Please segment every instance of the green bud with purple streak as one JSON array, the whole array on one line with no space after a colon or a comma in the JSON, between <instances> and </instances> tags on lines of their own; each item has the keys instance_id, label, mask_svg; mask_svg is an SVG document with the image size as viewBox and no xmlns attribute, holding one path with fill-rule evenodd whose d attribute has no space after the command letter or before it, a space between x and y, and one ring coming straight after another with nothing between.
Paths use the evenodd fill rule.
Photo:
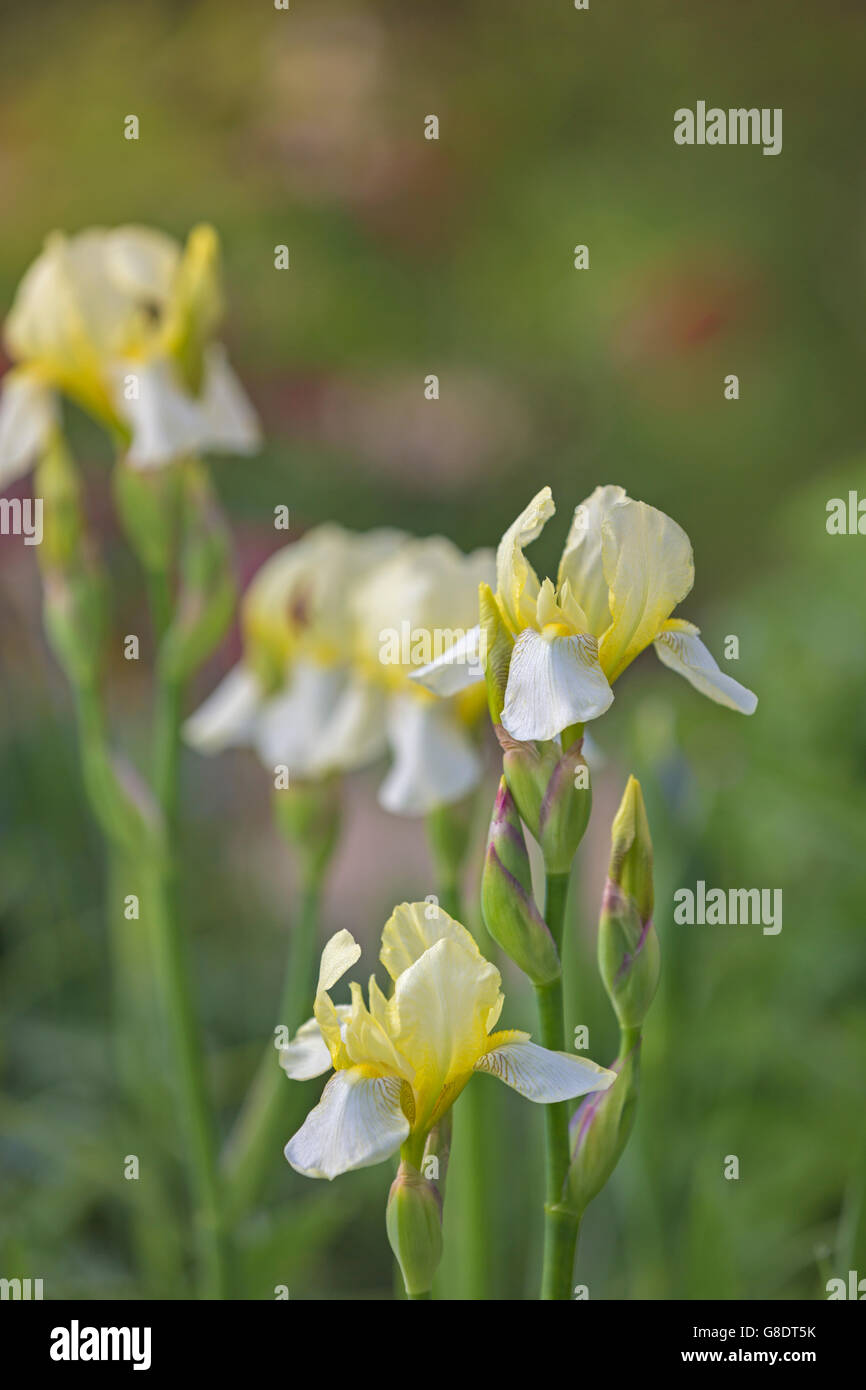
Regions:
<instances>
[{"instance_id":1,"label":"green bud with purple streak","mask_svg":"<svg viewBox=\"0 0 866 1390\"><path fill-rule=\"evenodd\" d=\"M582 1100L570 1122L569 1131L571 1157L564 1204L579 1216L609 1180L627 1144L633 1125L637 1102L641 1043L638 1039L624 1057L618 1059L612 1066L618 1077L608 1090L592 1092Z\"/></svg>"},{"instance_id":2,"label":"green bud with purple streak","mask_svg":"<svg viewBox=\"0 0 866 1390\"><path fill-rule=\"evenodd\" d=\"M482 913L488 932L502 949L536 985L549 984L558 978L561 970L559 957L554 940L534 901L532 890L529 859L523 830L514 799L503 776L495 800L482 876Z\"/></svg>"},{"instance_id":3,"label":"green bud with purple streak","mask_svg":"<svg viewBox=\"0 0 866 1390\"><path fill-rule=\"evenodd\" d=\"M588 767L582 755L582 738L577 738L565 751L555 742L539 745L515 740L499 727L497 732L503 751L503 770L520 815L541 848L547 873L563 874L568 872L589 820L592 804L592 794Z\"/></svg>"},{"instance_id":4,"label":"green bud with purple streak","mask_svg":"<svg viewBox=\"0 0 866 1390\"><path fill-rule=\"evenodd\" d=\"M640 786L635 777L630 777L612 828L612 852L608 878L604 890L598 940L598 956L600 973L622 1028L640 1027L657 989L660 969L660 956L658 938L652 923L653 901L653 860L650 833Z\"/></svg>"}]
</instances>

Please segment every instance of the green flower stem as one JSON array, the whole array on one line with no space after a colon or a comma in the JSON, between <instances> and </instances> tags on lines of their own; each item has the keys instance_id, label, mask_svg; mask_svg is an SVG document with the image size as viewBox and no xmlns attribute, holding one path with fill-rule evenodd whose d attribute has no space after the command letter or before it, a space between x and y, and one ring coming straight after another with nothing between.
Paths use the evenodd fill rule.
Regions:
<instances>
[{"instance_id":1,"label":"green flower stem","mask_svg":"<svg viewBox=\"0 0 866 1390\"><path fill-rule=\"evenodd\" d=\"M122 910L125 899L133 893L146 905L150 897L147 868L118 838L118 826L113 824L104 800L108 754L107 730L101 697L95 684L79 681L74 687L80 754L86 790L106 841L108 855L107 918L112 970L114 1028L117 1068L131 1134L126 1144L144 1161L144 1150L148 1150L150 1170L143 1181L129 1184L133 1242L138 1266L151 1297L164 1297L180 1290L182 1254L178 1240L158 1235L160 1231L171 1231L175 1220L163 1175L146 1136L152 1134L164 1109L165 1094L159 1080L164 1069L155 1047L159 1036L153 989L153 961L147 921L127 920Z\"/></svg>"},{"instance_id":2,"label":"green flower stem","mask_svg":"<svg viewBox=\"0 0 866 1390\"><path fill-rule=\"evenodd\" d=\"M146 902L147 890L138 865L129 853L113 845L109 851L106 912L111 956L113 995L113 1034L123 1100L124 1152L136 1153L141 1163L141 1180L125 1184L130 1212L133 1247L145 1297L159 1299L185 1297L184 1255L166 1171L165 1152L159 1138L161 1118L165 1109L165 1089L161 1079L164 1069L157 1054L160 1039L155 1010L152 961L146 923L124 917L123 903L131 892Z\"/></svg>"},{"instance_id":3,"label":"green flower stem","mask_svg":"<svg viewBox=\"0 0 866 1390\"><path fill-rule=\"evenodd\" d=\"M542 1288L541 1297L545 1300L569 1300L579 1223L579 1218L562 1209L560 1205L569 1165L568 1107L566 1102L545 1105L546 1145L546 1191ZM550 984L536 987L541 1043L548 1049L565 1051L562 978ZM547 874L545 918L561 955L569 878L567 874Z\"/></svg>"},{"instance_id":4,"label":"green flower stem","mask_svg":"<svg viewBox=\"0 0 866 1390\"><path fill-rule=\"evenodd\" d=\"M216 1131L206 1083L204 1056L191 990L185 944L177 925L174 873L170 866L156 875L148 916L154 932L156 978L174 1059L178 1103L186 1133L189 1176L193 1195L196 1238L200 1268L200 1295L204 1298L224 1298L228 1296L228 1253L216 1156Z\"/></svg>"},{"instance_id":5,"label":"green flower stem","mask_svg":"<svg viewBox=\"0 0 866 1390\"><path fill-rule=\"evenodd\" d=\"M225 1148L223 1166L228 1207L232 1220L244 1214L256 1201L265 1178L289 1137L304 1093L289 1085L279 1065L276 1049L271 1043L266 1048L240 1113ZM286 970L276 1020L293 1034L309 1015L315 988L318 959L318 930L327 864L322 864L315 873L308 874L302 886L298 918L293 926Z\"/></svg>"},{"instance_id":6,"label":"green flower stem","mask_svg":"<svg viewBox=\"0 0 866 1390\"><path fill-rule=\"evenodd\" d=\"M182 687L177 681L166 678L157 665L154 748L154 789L165 818L168 850L155 884L152 907L157 981L174 1057L177 1097L187 1138L187 1158L194 1205L201 1296L207 1298L228 1297L228 1250L217 1161L216 1127L208 1089L200 1029L194 1004L186 947L177 916L177 837L178 773ZM161 628L163 615L158 610L154 615L156 630Z\"/></svg>"}]
</instances>

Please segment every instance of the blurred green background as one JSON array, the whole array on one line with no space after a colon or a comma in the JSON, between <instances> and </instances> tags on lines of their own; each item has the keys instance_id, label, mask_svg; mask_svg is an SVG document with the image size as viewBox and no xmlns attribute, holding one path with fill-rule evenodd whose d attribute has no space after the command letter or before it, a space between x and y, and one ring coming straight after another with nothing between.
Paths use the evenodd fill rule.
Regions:
<instances>
[{"instance_id":1,"label":"blurred green background","mask_svg":"<svg viewBox=\"0 0 866 1390\"><path fill-rule=\"evenodd\" d=\"M866 954L864 950L866 706L862 538L826 535L826 501L866 485L863 457L863 7L855 3L601 4L443 0L433 5L292 0L292 8L141 2L0 8L0 313L48 230L138 221L178 234L210 220L223 237L231 357L259 407L268 441L260 458L215 462L216 483L234 524L242 582L274 544L273 506L289 504L297 531L325 519L448 534L465 548L492 543L540 485L551 483L560 511L531 555L538 569L554 568L572 508L599 482L614 482L676 517L695 543L697 581L684 611L720 658L727 633L740 636L740 662L727 668L761 696L751 721L714 706L645 655L617 687L615 708L592 732L605 760L573 893L570 1020L590 1025L590 1056L606 1063L616 1048L615 1024L595 974L593 936L610 819L629 770L644 782L657 854L657 919L664 960L662 991L648 1019L639 1121L625 1160L585 1220L577 1274L594 1298L823 1298L827 1278L866 1270ZM163 1136L165 1276L157 1290L143 1281L128 1219L127 1134L115 1078L102 848L80 785L69 696L41 637L36 561L15 537L0 540L0 949L2 956L0 1274L43 1277L48 1297L188 1297L189 1236L172 1132ZM184 760L185 907L220 1119L227 1128L272 1026L278 979L296 905L292 866L269 818L268 778L249 756ZM246 1296L391 1298L395 1284L384 1230L385 1166L321 1185L296 1177L276 1151L267 1197L241 1234L236 1255ZM391 819L375 806L375 775L346 785L346 826L322 932L347 926L372 948L394 902L437 891L421 824ZM534 1297L540 1246L541 1112L495 1088L487 1163L491 1196L490 1287L494 1297ZM92 515L113 573L116 633L147 632L140 580L111 515L106 444L80 420L71 421ZM784 108L784 149L675 147L673 111L702 99L710 105ZM701 878L710 886L783 888L784 928L674 926L672 892ZM119 642L110 678L118 743L144 761L149 662L124 663ZM492 747L467 890L470 917L495 768ZM508 968L506 1026L532 1026L532 1005ZM233 638L198 682L203 695L237 653ZM422 139L426 114L440 117L439 143ZM439 375L441 400L423 400L426 374ZM575 244L589 245L590 270L573 269ZM739 374L740 400L723 399L726 374ZM276 245L289 245L291 270L274 270ZM122 138L128 113L140 118L139 142ZM728 1154L740 1157L740 1180L723 1179Z\"/></svg>"}]
</instances>

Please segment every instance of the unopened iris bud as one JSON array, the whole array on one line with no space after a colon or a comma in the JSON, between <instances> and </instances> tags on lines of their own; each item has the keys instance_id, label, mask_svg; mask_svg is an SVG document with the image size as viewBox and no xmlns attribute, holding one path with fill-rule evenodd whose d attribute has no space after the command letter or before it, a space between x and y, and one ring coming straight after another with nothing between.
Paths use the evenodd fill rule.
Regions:
<instances>
[{"instance_id":1,"label":"unopened iris bud","mask_svg":"<svg viewBox=\"0 0 866 1390\"><path fill-rule=\"evenodd\" d=\"M400 1268L408 1297L423 1296L431 1291L434 1277L442 1257L442 1202L436 1186L409 1163L403 1159L390 1190L386 1212L386 1226L389 1243Z\"/></svg>"},{"instance_id":2,"label":"unopened iris bud","mask_svg":"<svg viewBox=\"0 0 866 1390\"><path fill-rule=\"evenodd\" d=\"M82 553L84 542L84 520L82 504L80 476L59 429L54 432L44 453L38 463L35 474L35 494L42 500L43 532L39 555L40 564L44 571L67 570Z\"/></svg>"},{"instance_id":3,"label":"unopened iris bud","mask_svg":"<svg viewBox=\"0 0 866 1390\"><path fill-rule=\"evenodd\" d=\"M515 741L500 728L498 734L503 750L503 770L520 815L541 847L547 873L567 873L587 826L591 812L592 798L589 770L582 754L582 739L578 739L563 752L557 743L537 744Z\"/></svg>"},{"instance_id":4,"label":"unopened iris bud","mask_svg":"<svg viewBox=\"0 0 866 1390\"><path fill-rule=\"evenodd\" d=\"M479 590L480 625L482 637L481 649L484 653L485 675L489 708L494 727L499 725L505 700L505 694L513 644L513 638L504 623L493 592L489 584L481 583Z\"/></svg>"},{"instance_id":5,"label":"unopened iris bud","mask_svg":"<svg viewBox=\"0 0 866 1390\"><path fill-rule=\"evenodd\" d=\"M186 460L182 467L182 483L180 584L176 612L160 655L161 668L170 678L180 681L187 679L207 658L222 638L233 614L236 595L228 530L211 486L207 468L197 460Z\"/></svg>"},{"instance_id":6,"label":"unopened iris bud","mask_svg":"<svg viewBox=\"0 0 866 1390\"><path fill-rule=\"evenodd\" d=\"M612 852L608 879L604 891L599 929L598 952L600 973L622 1028L640 1027L657 989L660 967L659 943L652 921L653 902L652 845L640 784L631 776L612 828Z\"/></svg>"},{"instance_id":7,"label":"unopened iris bud","mask_svg":"<svg viewBox=\"0 0 866 1390\"><path fill-rule=\"evenodd\" d=\"M113 471L112 482L115 505L126 536L139 561L148 573L167 574L174 564L180 518L181 490L181 471L177 468L139 469L122 457Z\"/></svg>"},{"instance_id":8,"label":"unopened iris bud","mask_svg":"<svg viewBox=\"0 0 866 1390\"><path fill-rule=\"evenodd\" d=\"M571 1120L569 1129L571 1158L566 1188L566 1203L576 1214L581 1214L610 1178L627 1144L634 1121L638 1092L640 1044L639 1039L626 1055L612 1065L618 1077L609 1089L592 1093L583 1100Z\"/></svg>"},{"instance_id":9,"label":"unopened iris bud","mask_svg":"<svg viewBox=\"0 0 866 1390\"><path fill-rule=\"evenodd\" d=\"M336 776L315 781L293 783L273 792L273 806L276 823L287 841L296 853L301 870L309 881L315 881L329 862L339 836L341 817L339 782Z\"/></svg>"},{"instance_id":10,"label":"unopened iris bud","mask_svg":"<svg viewBox=\"0 0 866 1390\"><path fill-rule=\"evenodd\" d=\"M488 932L503 950L536 985L549 984L560 976L560 960L554 940L533 899L529 859L522 827L514 799L503 776L495 801L482 877L482 913Z\"/></svg>"},{"instance_id":11,"label":"unopened iris bud","mask_svg":"<svg viewBox=\"0 0 866 1390\"><path fill-rule=\"evenodd\" d=\"M39 562L43 577L44 615L47 635L58 660L74 687L95 687L102 669L106 628L106 580L87 539L79 476L59 432L51 441L37 468L36 490L43 503L43 542L39 549Z\"/></svg>"}]
</instances>

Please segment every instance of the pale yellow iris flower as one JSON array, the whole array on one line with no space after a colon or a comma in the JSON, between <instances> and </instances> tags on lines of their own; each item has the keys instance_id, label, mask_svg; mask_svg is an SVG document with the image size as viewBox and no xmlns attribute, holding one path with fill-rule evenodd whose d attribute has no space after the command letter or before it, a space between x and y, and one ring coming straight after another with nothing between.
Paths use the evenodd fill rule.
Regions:
<instances>
[{"instance_id":1,"label":"pale yellow iris flower","mask_svg":"<svg viewBox=\"0 0 866 1390\"><path fill-rule=\"evenodd\" d=\"M15 366L4 376L0 398L0 487L26 472L44 450L58 419L59 396L75 401L123 442L131 465L142 468L158 467L180 456L213 450L247 453L258 447L259 433L254 412L214 335L221 313L217 236L210 226L193 229L185 247L159 231L132 225L112 229L92 228L70 237L55 232L23 277L3 329L6 345Z\"/></svg>"},{"instance_id":2,"label":"pale yellow iris flower","mask_svg":"<svg viewBox=\"0 0 866 1390\"><path fill-rule=\"evenodd\" d=\"M412 670L429 659L428 653L476 623L478 585L494 578L493 552L484 549L465 555L444 536L427 538L408 538L355 588L352 598L354 658L357 669L381 691L385 704L386 735L392 756L391 768L379 792L383 807L398 814L423 815L438 806L451 803L467 795L481 778L482 764L471 731L484 712L483 690L473 690L441 702L407 679Z\"/></svg>"},{"instance_id":3,"label":"pale yellow iris flower","mask_svg":"<svg viewBox=\"0 0 866 1390\"><path fill-rule=\"evenodd\" d=\"M269 768L284 764L291 778L316 780L333 772L355 771L390 753L391 765L378 793L381 804L394 814L421 815L464 796L480 779L481 763L466 727L480 707L474 696L441 703L409 683L398 640L405 632L432 631L448 612L470 624L476 614L478 582L492 573L492 555L465 556L445 539L416 540L391 529L358 534L330 523L314 528L267 559L253 580L242 605L244 657L184 726L187 742L209 754L230 746L252 746ZM397 633L397 661L387 633Z\"/></svg>"},{"instance_id":4,"label":"pale yellow iris flower","mask_svg":"<svg viewBox=\"0 0 866 1390\"><path fill-rule=\"evenodd\" d=\"M537 537L555 510L549 486L540 491L504 535L497 550L496 607L513 641L501 722L507 733L517 740L550 740L571 726L600 717L613 702L612 684L644 649L652 643L660 659L713 701L750 715L758 703L753 693L721 671L691 623L670 616L694 584L692 545L680 526L661 511L629 497L620 486L602 486L577 507L560 562L556 586L549 578L541 582L524 554L524 547ZM435 693L450 697L475 677L457 646L412 676Z\"/></svg>"},{"instance_id":5,"label":"pale yellow iris flower","mask_svg":"<svg viewBox=\"0 0 866 1390\"><path fill-rule=\"evenodd\" d=\"M366 1005L359 984L351 983L351 1004L335 1006L329 992L358 959L362 951L348 931L337 932L323 950L313 1017L281 1052L281 1064L292 1079L306 1080L334 1069L320 1100L284 1150L294 1169L310 1177L329 1178L383 1161L406 1145L417 1159L429 1131L447 1111L476 1072L489 1072L532 1101L552 1104L611 1086L616 1075L587 1059L537 1046L524 1031L495 1031L504 1003L499 970L482 956L471 934L443 911L424 902L398 906L383 930L380 958L394 985L388 998L371 976Z\"/></svg>"}]
</instances>

